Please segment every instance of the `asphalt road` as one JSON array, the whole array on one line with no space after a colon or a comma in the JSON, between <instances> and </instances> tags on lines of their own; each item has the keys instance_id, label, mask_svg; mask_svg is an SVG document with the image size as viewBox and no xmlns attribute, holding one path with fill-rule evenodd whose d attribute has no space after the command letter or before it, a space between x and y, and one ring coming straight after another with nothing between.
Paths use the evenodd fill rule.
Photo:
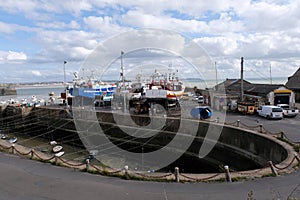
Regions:
<instances>
[{"instance_id":1,"label":"asphalt road","mask_svg":"<svg viewBox=\"0 0 300 200\"><path fill-rule=\"evenodd\" d=\"M0 200L11 200L59 199L86 200L91 199L140 200L179 200L183 199L187 200L192 199L246 199L253 191L252 199L289 199L287 197L300 198L300 171L278 177L271 177L242 182L226 183L171 183L149 182L130 181L117 178L94 175L77 171L71 169L25 159L12 155L0 153L0 175L1 179L0 192Z\"/></svg>"},{"instance_id":2,"label":"asphalt road","mask_svg":"<svg viewBox=\"0 0 300 200\"><path fill-rule=\"evenodd\" d=\"M289 139L295 142L300 142L300 117L298 114L296 117L292 118L284 118L280 120L276 119L269 120L265 118L261 117L257 115L243 115L239 113L227 113L226 116L226 120L224 120L228 123L234 122L238 120L243 123L248 125L249 126L253 126L261 124L270 132L274 133L278 133L282 131L287 135Z\"/></svg>"},{"instance_id":3,"label":"asphalt road","mask_svg":"<svg viewBox=\"0 0 300 200\"><path fill-rule=\"evenodd\" d=\"M0 153L0 200L15 200L19 199L26 200L45 199L49 200L54 199L70 199L74 200L105 199L120 200L118 199L131 200L149 200L166 200L213 199L274 199L278 200L292 198L296 198L300 199L300 170L291 174L288 174L277 177L270 177L246 181L230 183L171 183L149 182L134 181L85 173L66 168L30 160L13 155ZM300 116L293 118L286 118L282 120L267 120L261 117L236 114L229 113L226 117L226 122L230 123L239 120L248 125L262 124L270 131L275 132L284 131L292 140L300 141Z\"/></svg>"}]
</instances>

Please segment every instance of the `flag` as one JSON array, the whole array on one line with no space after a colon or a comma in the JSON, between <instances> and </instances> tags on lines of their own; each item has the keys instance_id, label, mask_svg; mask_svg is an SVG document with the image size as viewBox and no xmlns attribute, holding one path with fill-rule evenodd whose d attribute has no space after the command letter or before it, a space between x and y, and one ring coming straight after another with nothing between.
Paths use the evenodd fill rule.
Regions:
<instances>
[{"instance_id":1,"label":"flag","mask_svg":"<svg viewBox=\"0 0 300 200\"><path fill-rule=\"evenodd\" d=\"M68 61L64 61L64 64L68 63L66 62Z\"/></svg>"}]
</instances>

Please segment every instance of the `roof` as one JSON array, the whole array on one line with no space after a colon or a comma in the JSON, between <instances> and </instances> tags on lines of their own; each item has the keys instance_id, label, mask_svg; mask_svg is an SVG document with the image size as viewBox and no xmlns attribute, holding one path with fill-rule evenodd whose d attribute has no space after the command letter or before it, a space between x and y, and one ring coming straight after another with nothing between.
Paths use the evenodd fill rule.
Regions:
<instances>
[{"instance_id":1,"label":"roof","mask_svg":"<svg viewBox=\"0 0 300 200\"><path fill-rule=\"evenodd\" d=\"M226 88L230 87L230 86L238 83L240 84L241 79L229 79L227 78L226 80L221 83L215 86L218 87L224 86ZM247 84L251 84L251 83L245 80L242 81Z\"/></svg>"},{"instance_id":2,"label":"roof","mask_svg":"<svg viewBox=\"0 0 300 200\"><path fill-rule=\"evenodd\" d=\"M288 82L286 84L287 87L291 89L300 89L300 67L293 75L288 78Z\"/></svg>"},{"instance_id":3,"label":"roof","mask_svg":"<svg viewBox=\"0 0 300 200\"><path fill-rule=\"evenodd\" d=\"M285 87L284 86L283 84L252 84L252 88L251 88L247 90L244 91L247 92L254 94L252 93L259 94L267 94L281 87Z\"/></svg>"}]
</instances>

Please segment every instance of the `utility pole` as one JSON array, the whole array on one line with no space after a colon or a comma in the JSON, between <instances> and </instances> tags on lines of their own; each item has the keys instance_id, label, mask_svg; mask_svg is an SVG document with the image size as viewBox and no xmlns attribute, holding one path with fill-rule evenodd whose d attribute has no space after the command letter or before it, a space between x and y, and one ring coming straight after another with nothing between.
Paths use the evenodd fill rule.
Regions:
<instances>
[{"instance_id":1,"label":"utility pole","mask_svg":"<svg viewBox=\"0 0 300 200\"><path fill-rule=\"evenodd\" d=\"M215 60L215 64L216 76L216 87L218 84L218 77L217 72L218 74L217 69L217 62Z\"/></svg>"},{"instance_id":2,"label":"utility pole","mask_svg":"<svg viewBox=\"0 0 300 200\"><path fill-rule=\"evenodd\" d=\"M270 82L272 86L272 72L271 67L272 67L270 63Z\"/></svg>"},{"instance_id":3,"label":"utility pole","mask_svg":"<svg viewBox=\"0 0 300 200\"><path fill-rule=\"evenodd\" d=\"M243 65L244 59L245 58L241 57L241 79L240 77L241 81L241 85L240 98L241 103L243 100L244 91L243 82Z\"/></svg>"}]
</instances>

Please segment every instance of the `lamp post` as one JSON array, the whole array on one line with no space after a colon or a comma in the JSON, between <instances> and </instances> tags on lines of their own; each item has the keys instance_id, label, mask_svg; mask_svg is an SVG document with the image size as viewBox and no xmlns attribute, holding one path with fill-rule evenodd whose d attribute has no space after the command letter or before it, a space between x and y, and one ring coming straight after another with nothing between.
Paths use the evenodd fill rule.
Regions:
<instances>
[{"instance_id":1,"label":"lamp post","mask_svg":"<svg viewBox=\"0 0 300 200\"><path fill-rule=\"evenodd\" d=\"M66 75L65 66L67 63L67 61L64 61L63 67L64 73L64 85L66 85Z\"/></svg>"}]
</instances>

